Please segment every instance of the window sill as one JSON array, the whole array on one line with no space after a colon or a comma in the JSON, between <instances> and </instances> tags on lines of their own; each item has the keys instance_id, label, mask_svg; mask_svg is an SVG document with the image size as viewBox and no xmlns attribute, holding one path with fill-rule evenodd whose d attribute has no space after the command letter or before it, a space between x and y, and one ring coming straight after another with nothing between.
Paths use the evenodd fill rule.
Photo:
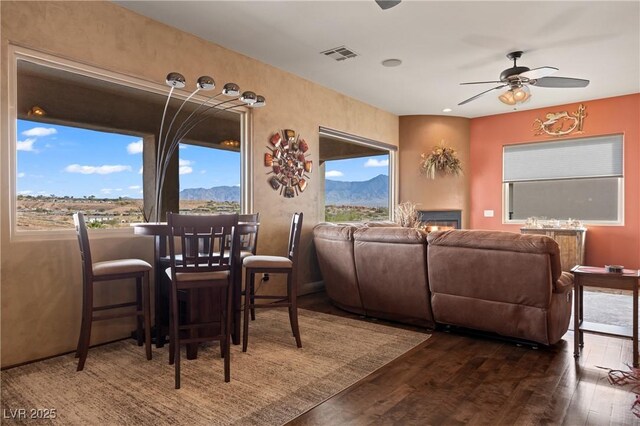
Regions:
<instances>
[{"instance_id":1,"label":"window sill","mask_svg":"<svg viewBox=\"0 0 640 426\"><path fill-rule=\"evenodd\" d=\"M13 230L10 240L12 242L52 241L58 241L73 240L77 239L77 235L74 229L66 229L62 230ZM119 238L133 236L134 232L133 228L118 228L116 229L96 229L88 230L92 239L98 239Z\"/></svg>"}]
</instances>

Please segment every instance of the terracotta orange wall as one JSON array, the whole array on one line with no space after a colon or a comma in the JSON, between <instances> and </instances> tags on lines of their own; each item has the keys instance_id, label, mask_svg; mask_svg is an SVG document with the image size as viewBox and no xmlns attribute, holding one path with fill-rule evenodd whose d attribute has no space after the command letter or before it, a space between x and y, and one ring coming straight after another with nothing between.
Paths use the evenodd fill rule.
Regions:
<instances>
[{"instance_id":1,"label":"terracotta orange wall","mask_svg":"<svg viewBox=\"0 0 640 426\"><path fill-rule=\"evenodd\" d=\"M625 226L599 226L587 225L588 229L586 241L586 263L590 265L621 264L638 270L640 265L640 94L629 95L582 102L586 108L587 116L584 123L583 137L620 133L624 134L624 172ZM493 229L519 232L520 225L502 225L502 147L509 144L563 139L546 136L534 136L532 128L533 120L549 112L564 111L575 111L580 103L577 103L471 119L470 156L471 208L470 223L472 229ZM495 210L495 217L483 218L483 210ZM575 134L566 138L576 138Z\"/></svg>"}]
</instances>

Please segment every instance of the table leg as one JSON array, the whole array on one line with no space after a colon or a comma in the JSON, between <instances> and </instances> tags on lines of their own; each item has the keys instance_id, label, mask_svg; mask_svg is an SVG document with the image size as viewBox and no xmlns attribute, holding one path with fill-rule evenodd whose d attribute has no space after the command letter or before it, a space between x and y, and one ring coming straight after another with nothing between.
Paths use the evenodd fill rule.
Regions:
<instances>
[{"instance_id":1,"label":"table leg","mask_svg":"<svg viewBox=\"0 0 640 426\"><path fill-rule=\"evenodd\" d=\"M154 275L155 286L154 290L155 296L155 326L156 348L162 348L165 343L165 336L163 322L163 310L162 287L162 275L163 273L160 258L165 255L166 249L166 241L164 236L156 235L154 238L154 258L155 262Z\"/></svg>"},{"instance_id":2,"label":"table leg","mask_svg":"<svg viewBox=\"0 0 640 426\"><path fill-rule=\"evenodd\" d=\"M233 344L237 346L240 342L241 318L241 302L242 280L242 265L239 265L236 269L235 277L232 290L233 304L232 331L231 329L232 340Z\"/></svg>"},{"instance_id":3,"label":"table leg","mask_svg":"<svg viewBox=\"0 0 640 426\"><path fill-rule=\"evenodd\" d=\"M581 338L580 327L582 307L581 304L581 291L580 280L579 276L576 276L574 286L574 356L575 358L579 357L580 353L580 345L579 345Z\"/></svg>"},{"instance_id":4,"label":"table leg","mask_svg":"<svg viewBox=\"0 0 640 426\"><path fill-rule=\"evenodd\" d=\"M633 366L638 368L638 283L636 280L633 287L634 288L633 293Z\"/></svg>"},{"instance_id":5,"label":"table leg","mask_svg":"<svg viewBox=\"0 0 640 426\"><path fill-rule=\"evenodd\" d=\"M579 291L580 295L580 300L579 319L579 323L581 326L584 320L584 286L580 285ZM580 348L584 348L584 332L580 331L579 336L580 337L579 342Z\"/></svg>"}]
</instances>

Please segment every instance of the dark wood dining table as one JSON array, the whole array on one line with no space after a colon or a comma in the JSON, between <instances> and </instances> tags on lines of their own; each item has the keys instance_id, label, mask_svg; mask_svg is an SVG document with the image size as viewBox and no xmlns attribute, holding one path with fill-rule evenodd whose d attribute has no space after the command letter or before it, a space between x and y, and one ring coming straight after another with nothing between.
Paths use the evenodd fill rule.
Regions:
<instances>
[{"instance_id":1,"label":"dark wood dining table","mask_svg":"<svg viewBox=\"0 0 640 426\"><path fill-rule=\"evenodd\" d=\"M148 223L135 223L131 225L134 230L134 234L154 237L155 305L155 329L156 347L160 348L165 345L166 334L164 330L168 330L169 310L169 290L166 285L163 285L164 269L168 268L168 245L169 229L166 222L150 222ZM232 289L233 293L232 338L232 342L236 345L240 343L241 300L242 272L242 265L238 265L236 272L236 278ZM187 358L190 359L197 357L197 347L191 347L187 352ZM238 223L241 225L247 223Z\"/></svg>"}]
</instances>

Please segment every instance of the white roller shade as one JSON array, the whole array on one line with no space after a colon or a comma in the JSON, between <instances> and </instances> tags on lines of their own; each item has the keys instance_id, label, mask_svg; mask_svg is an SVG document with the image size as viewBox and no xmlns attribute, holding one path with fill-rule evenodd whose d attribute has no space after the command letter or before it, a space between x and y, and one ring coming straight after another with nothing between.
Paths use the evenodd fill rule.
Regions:
<instances>
[{"instance_id":1,"label":"white roller shade","mask_svg":"<svg viewBox=\"0 0 640 426\"><path fill-rule=\"evenodd\" d=\"M507 182L594 177L622 177L623 171L623 136L619 134L604 136L538 143L504 146L503 151L503 181Z\"/></svg>"}]
</instances>

